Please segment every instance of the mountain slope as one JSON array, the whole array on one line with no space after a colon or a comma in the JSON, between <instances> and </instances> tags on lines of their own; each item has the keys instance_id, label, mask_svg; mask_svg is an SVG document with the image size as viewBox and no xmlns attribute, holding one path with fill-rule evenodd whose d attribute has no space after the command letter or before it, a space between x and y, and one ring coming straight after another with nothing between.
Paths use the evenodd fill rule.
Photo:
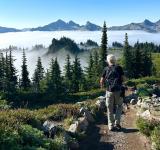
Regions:
<instances>
[{"instance_id":1,"label":"mountain slope","mask_svg":"<svg viewBox=\"0 0 160 150\"><path fill-rule=\"evenodd\" d=\"M87 21L86 25L84 25L80 26L80 25L72 21L70 21L67 23L62 20L58 19L60 20L57 20L57 21L41 27L33 28L32 27L31 31L52 31L67 30L83 30L94 31L101 30L101 27L92 23L88 22Z\"/></svg>"},{"instance_id":2,"label":"mountain slope","mask_svg":"<svg viewBox=\"0 0 160 150\"><path fill-rule=\"evenodd\" d=\"M149 32L159 32L160 30L160 20L154 23L146 19L141 23L132 23L122 26L113 26L108 29L111 30L141 30Z\"/></svg>"},{"instance_id":3,"label":"mountain slope","mask_svg":"<svg viewBox=\"0 0 160 150\"><path fill-rule=\"evenodd\" d=\"M13 28L1 27L0 25L0 33L13 32L17 32L21 31L21 30Z\"/></svg>"},{"instance_id":4,"label":"mountain slope","mask_svg":"<svg viewBox=\"0 0 160 150\"><path fill-rule=\"evenodd\" d=\"M19 29L3 27L0 26L0 33L11 32L28 31L67 31L74 30L91 31L99 31L103 28L99 26L88 21L87 21L85 25L80 25L72 21L66 22L60 19L47 25L42 26L34 28L25 28L21 30ZM131 23L126 25L120 26L114 26L107 28L110 30L141 30L149 32L160 32L160 20L159 20L156 22L152 22L146 19L143 22L139 23Z\"/></svg>"}]
</instances>

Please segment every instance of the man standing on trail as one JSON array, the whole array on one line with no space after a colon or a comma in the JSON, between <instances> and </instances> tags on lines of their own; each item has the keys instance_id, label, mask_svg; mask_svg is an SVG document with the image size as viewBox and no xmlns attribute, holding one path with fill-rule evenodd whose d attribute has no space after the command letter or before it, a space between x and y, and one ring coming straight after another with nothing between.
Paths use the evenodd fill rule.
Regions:
<instances>
[{"instance_id":1,"label":"man standing on trail","mask_svg":"<svg viewBox=\"0 0 160 150\"><path fill-rule=\"evenodd\" d=\"M124 76L124 73L122 67L118 65L116 65L116 59L114 55L111 54L107 56L107 60L108 66L104 68L101 79L100 78L100 83L101 87L103 87L105 82L106 84L107 89L106 92L106 102L108 117L108 127L110 131L116 130L120 130L121 128L120 122L122 110L123 98L121 94L122 92L122 84ZM115 118L114 115L114 108L116 107Z\"/></svg>"}]
</instances>

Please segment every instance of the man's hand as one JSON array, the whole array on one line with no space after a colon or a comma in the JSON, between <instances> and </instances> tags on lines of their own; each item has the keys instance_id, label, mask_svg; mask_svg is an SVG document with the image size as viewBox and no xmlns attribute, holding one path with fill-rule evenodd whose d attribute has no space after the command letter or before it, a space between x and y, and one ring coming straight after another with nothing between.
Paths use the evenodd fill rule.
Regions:
<instances>
[{"instance_id":1,"label":"man's hand","mask_svg":"<svg viewBox=\"0 0 160 150\"><path fill-rule=\"evenodd\" d=\"M104 84L104 79L105 78L101 77L100 82L100 87L103 88Z\"/></svg>"},{"instance_id":2,"label":"man's hand","mask_svg":"<svg viewBox=\"0 0 160 150\"><path fill-rule=\"evenodd\" d=\"M125 82L127 80L126 76L122 75L121 79L122 77L122 82Z\"/></svg>"}]
</instances>

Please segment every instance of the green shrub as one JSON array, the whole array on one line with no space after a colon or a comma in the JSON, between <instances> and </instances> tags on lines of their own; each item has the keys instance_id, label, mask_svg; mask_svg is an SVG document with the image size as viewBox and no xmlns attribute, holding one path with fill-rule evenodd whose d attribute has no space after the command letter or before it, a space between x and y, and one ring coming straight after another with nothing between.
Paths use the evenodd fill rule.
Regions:
<instances>
[{"instance_id":1,"label":"green shrub","mask_svg":"<svg viewBox=\"0 0 160 150\"><path fill-rule=\"evenodd\" d=\"M6 100L0 100L0 110L3 109L7 109L11 108L11 105L8 104Z\"/></svg>"},{"instance_id":2,"label":"green shrub","mask_svg":"<svg viewBox=\"0 0 160 150\"><path fill-rule=\"evenodd\" d=\"M72 124L74 120L73 116L71 117L69 117L64 120L64 126L67 128Z\"/></svg>"},{"instance_id":3,"label":"green shrub","mask_svg":"<svg viewBox=\"0 0 160 150\"><path fill-rule=\"evenodd\" d=\"M40 119L39 121L34 112L35 111L31 111L27 109L18 109L16 110L11 110L9 113L8 111L9 115L10 116L11 116L18 120L18 122L21 122L23 124L28 124L34 127L38 127L38 129L41 125Z\"/></svg>"},{"instance_id":4,"label":"green shrub","mask_svg":"<svg viewBox=\"0 0 160 150\"><path fill-rule=\"evenodd\" d=\"M127 81L126 80L125 84L130 87L131 87L135 86L135 82L134 82L131 80Z\"/></svg>"},{"instance_id":5,"label":"green shrub","mask_svg":"<svg viewBox=\"0 0 160 150\"><path fill-rule=\"evenodd\" d=\"M68 100L71 102L84 101L84 100L93 99L97 98L99 96L104 95L105 91L105 89L93 89L95 90L91 90L86 92L80 92L72 94L68 97Z\"/></svg>"},{"instance_id":6,"label":"green shrub","mask_svg":"<svg viewBox=\"0 0 160 150\"><path fill-rule=\"evenodd\" d=\"M145 83L141 84L141 83L137 85L137 88L151 88L151 86L149 84Z\"/></svg>"},{"instance_id":7,"label":"green shrub","mask_svg":"<svg viewBox=\"0 0 160 150\"><path fill-rule=\"evenodd\" d=\"M42 122L48 119L50 120L61 121L68 117L72 116L75 117L79 116L79 106L72 104L58 104L54 105L51 105L45 108L37 110L35 112L36 117Z\"/></svg>"},{"instance_id":8,"label":"green shrub","mask_svg":"<svg viewBox=\"0 0 160 150\"><path fill-rule=\"evenodd\" d=\"M98 107L99 106L95 105L96 101L95 100L93 101L94 100L90 100L85 103L85 107L87 107L94 117L96 119L98 112L99 112Z\"/></svg>"},{"instance_id":9,"label":"green shrub","mask_svg":"<svg viewBox=\"0 0 160 150\"><path fill-rule=\"evenodd\" d=\"M137 86L139 84L147 84L151 85L156 83L160 83L160 78L158 77L150 76L152 77L145 77L137 79L132 79L126 82L126 84L129 83L127 84L131 83L129 84L135 84Z\"/></svg>"},{"instance_id":10,"label":"green shrub","mask_svg":"<svg viewBox=\"0 0 160 150\"><path fill-rule=\"evenodd\" d=\"M21 136L22 144L22 145L37 146L37 147L44 146L44 140L43 142L44 136L43 132L37 129L32 127L33 126L27 125L22 125L19 130L19 135Z\"/></svg>"},{"instance_id":11,"label":"green shrub","mask_svg":"<svg viewBox=\"0 0 160 150\"><path fill-rule=\"evenodd\" d=\"M53 146L51 147L54 147L54 150L68 150L67 144L64 138L64 136L63 136L59 135L61 136L56 136L54 140Z\"/></svg>"},{"instance_id":12,"label":"green shrub","mask_svg":"<svg viewBox=\"0 0 160 150\"><path fill-rule=\"evenodd\" d=\"M37 149L41 150L45 149L46 150L54 150L52 149L57 150L55 149L60 150L63 146L64 148L64 143L59 143L61 142L56 139L53 140L48 138L48 139L44 136L43 132L29 125L22 125L20 129L19 130L19 134L21 138L21 145L23 145L24 146L26 150L30 149L36 150L34 149L38 150Z\"/></svg>"},{"instance_id":13,"label":"green shrub","mask_svg":"<svg viewBox=\"0 0 160 150\"><path fill-rule=\"evenodd\" d=\"M46 138L41 130L42 128L42 124L45 120L49 119L50 120L57 120L66 122L68 125L72 123L73 119L78 117L79 116L79 112L80 106L75 104L58 104L56 105L52 105L46 108L34 110L22 109L13 109L1 110L0 113L0 149L5 150L54 150L52 149L57 150L67 149L67 146L63 137L59 134L57 135L56 139L54 139ZM93 104L96 102L92 101L88 101L87 100L86 105L92 113L96 112L96 108Z\"/></svg>"},{"instance_id":14,"label":"green shrub","mask_svg":"<svg viewBox=\"0 0 160 150\"><path fill-rule=\"evenodd\" d=\"M156 127L155 127L153 131L152 130L151 139L152 141L155 145L156 150L160 150L160 125Z\"/></svg>"},{"instance_id":15,"label":"green shrub","mask_svg":"<svg viewBox=\"0 0 160 150\"><path fill-rule=\"evenodd\" d=\"M154 125L153 125L148 121L141 118L139 118L136 123L138 128L139 128L140 132L147 136L150 136L153 129L154 129Z\"/></svg>"},{"instance_id":16,"label":"green shrub","mask_svg":"<svg viewBox=\"0 0 160 150\"><path fill-rule=\"evenodd\" d=\"M20 137L17 131L13 130L13 128L11 127L5 126L5 124L2 125L1 123L0 128L0 149L3 150L20 150L21 148L22 147L18 144L20 140Z\"/></svg>"},{"instance_id":17,"label":"green shrub","mask_svg":"<svg viewBox=\"0 0 160 150\"><path fill-rule=\"evenodd\" d=\"M140 97L149 96L149 91L145 88L139 88L137 93Z\"/></svg>"}]
</instances>

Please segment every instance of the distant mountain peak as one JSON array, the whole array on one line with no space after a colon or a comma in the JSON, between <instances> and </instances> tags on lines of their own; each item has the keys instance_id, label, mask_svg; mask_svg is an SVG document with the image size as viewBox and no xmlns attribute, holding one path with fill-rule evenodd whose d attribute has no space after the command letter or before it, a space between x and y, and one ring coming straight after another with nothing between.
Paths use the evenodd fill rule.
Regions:
<instances>
[{"instance_id":1,"label":"distant mountain peak","mask_svg":"<svg viewBox=\"0 0 160 150\"><path fill-rule=\"evenodd\" d=\"M81 27L87 30L92 31L101 30L101 27L92 23L88 21L87 20L86 25L84 25Z\"/></svg>"},{"instance_id":2,"label":"distant mountain peak","mask_svg":"<svg viewBox=\"0 0 160 150\"><path fill-rule=\"evenodd\" d=\"M96 31L101 29L101 27L96 25L97 24L90 23L89 21L85 24L87 25L84 25L80 26L80 25L71 20L68 23L60 19L56 21L42 27L34 28L31 29L31 31L55 31L59 30L57 31L64 30L85 30L92 31Z\"/></svg>"},{"instance_id":3,"label":"distant mountain peak","mask_svg":"<svg viewBox=\"0 0 160 150\"><path fill-rule=\"evenodd\" d=\"M71 20L67 23L72 24L77 24L73 21Z\"/></svg>"},{"instance_id":4,"label":"distant mountain peak","mask_svg":"<svg viewBox=\"0 0 160 150\"><path fill-rule=\"evenodd\" d=\"M145 18L144 22L152 22L150 20L146 19Z\"/></svg>"},{"instance_id":5,"label":"distant mountain peak","mask_svg":"<svg viewBox=\"0 0 160 150\"><path fill-rule=\"evenodd\" d=\"M71 20L68 22L69 25L74 26L80 26L80 25Z\"/></svg>"},{"instance_id":6,"label":"distant mountain peak","mask_svg":"<svg viewBox=\"0 0 160 150\"><path fill-rule=\"evenodd\" d=\"M93 24L89 21L87 21L86 24Z\"/></svg>"},{"instance_id":7,"label":"distant mountain peak","mask_svg":"<svg viewBox=\"0 0 160 150\"><path fill-rule=\"evenodd\" d=\"M150 26L154 25L154 23L147 19L145 19L143 23L146 25L152 25Z\"/></svg>"},{"instance_id":8,"label":"distant mountain peak","mask_svg":"<svg viewBox=\"0 0 160 150\"><path fill-rule=\"evenodd\" d=\"M59 19L55 22L64 23L65 23L63 20Z\"/></svg>"},{"instance_id":9,"label":"distant mountain peak","mask_svg":"<svg viewBox=\"0 0 160 150\"><path fill-rule=\"evenodd\" d=\"M156 24L160 24L160 20L159 19L156 23Z\"/></svg>"},{"instance_id":10,"label":"distant mountain peak","mask_svg":"<svg viewBox=\"0 0 160 150\"><path fill-rule=\"evenodd\" d=\"M88 21L87 20L86 25L96 25L92 23L93 22Z\"/></svg>"},{"instance_id":11,"label":"distant mountain peak","mask_svg":"<svg viewBox=\"0 0 160 150\"><path fill-rule=\"evenodd\" d=\"M109 28L109 30L141 30L149 32L160 32L160 20L156 22L155 23L150 21L151 20L145 19L143 22L139 23L132 23L122 26L114 26Z\"/></svg>"}]
</instances>

